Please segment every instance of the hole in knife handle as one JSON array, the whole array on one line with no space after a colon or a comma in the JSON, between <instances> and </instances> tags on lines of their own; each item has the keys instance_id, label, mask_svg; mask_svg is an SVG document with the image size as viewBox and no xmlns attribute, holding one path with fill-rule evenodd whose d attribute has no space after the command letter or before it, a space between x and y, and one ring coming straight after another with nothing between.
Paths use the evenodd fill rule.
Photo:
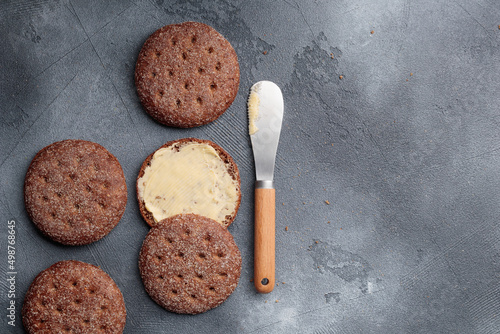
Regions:
<instances>
[{"instance_id":1,"label":"hole in knife handle","mask_svg":"<svg viewBox=\"0 0 500 334\"><path fill-rule=\"evenodd\" d=\"M264 278L261 280L261 284L263 285L267 285L269 282L270 281L266 278Z\"/></svg>"}]
</instances>

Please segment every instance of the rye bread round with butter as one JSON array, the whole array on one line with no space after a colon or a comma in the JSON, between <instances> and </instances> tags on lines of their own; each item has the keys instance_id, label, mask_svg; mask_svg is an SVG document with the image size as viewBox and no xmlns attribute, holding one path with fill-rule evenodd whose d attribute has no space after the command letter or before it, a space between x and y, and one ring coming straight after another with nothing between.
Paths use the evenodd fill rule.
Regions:
<instances>
[{"instance_id":1,"label":"rye bread round with butter","mask_svg":"<svg viewBox=\"0 0 500 334\"><path fill-rule=\"evenodd\" d=\"M227 228L234 220L239 208L241 200L241 181L238 168L234 160L223 148L211 141L194 138L185 138L181 139L170 141L163 145L145 159L141 167L136 181L138 202L141 214L149 226L154 226L157 222L150 211L146 207L145 201L141 198L139 190L139 183L145 172L145 169L151 166L151 162L155 153L161 149L170 147L174 150L178 150L183 145L191 143L196 143L210 145L217 153L219 157L226 167L227 172L236 183L237 198L234 204L235 208L233 212L225 216L224 220L219 222L222 226ZM191 213L203 215L203 212L194 212L183 212L186 213ZM164 190L167 194L168 189Z\"/></svg>"},{"instance_id":2,"label":"rye bread round with butter","mask_svg":"<svg viewBox=\"0 0 500 334\"><path fill-rule=\"evenodd\" d=\"M101 145L89 141L69 139L53 143L39 151L32 161L25 176L24 189L25 207L30 218L39 230L54 241L68 245L82 245L91 243L104 237L117 225L125 210L127 198L127 189L124 174L120 164L116 158Z\"/></svg>"},{"instance_id":3,"label":"rye bread round with butter","mask_svg":"<svg viewBox=\"0 0 500 334\"><path fill-rule=\"evenodd\" d=\"M109 275L94 265L78 261L70 260L57 262L38 274L27 291L22 309L22 319L25 330L30 334L41 333L122 333L126 322L126 310L123 297L117 285Z\"/></svg>"},{"instance_id":4,"label":"rye bread round with butter","mask_svg":"<svg viewBox=\"0 0 500 334\"><path fill-rule=\"evenodd\" d=\"M141 277L147 292L154 301L167 310L175 313L194 314L205 312L223 303L235 289L238 283L241 272L241 254L230 232L212 219L192 214L174 216L164 220L153 226L145 238L139 255L139 266Z\"/></svg>"},{"instance_id":5,"label":"rye bread round with butter","mask_svg":"<svg viewBox=\"0 0 500 334\"><path fill-rule=\"evenodd\" d=\"M239 66L236 52L231 45L223 36L210 26L197 22L183 22L185 23L167 25L154 32L145 42L138 56L135 71L135 83L138 95L143 106L147 113L157 121L169 126L184 128L194 127L206 124L215 120L227 110L234 100L237 94L240 78Z\"/></svg>"}]
</instances>

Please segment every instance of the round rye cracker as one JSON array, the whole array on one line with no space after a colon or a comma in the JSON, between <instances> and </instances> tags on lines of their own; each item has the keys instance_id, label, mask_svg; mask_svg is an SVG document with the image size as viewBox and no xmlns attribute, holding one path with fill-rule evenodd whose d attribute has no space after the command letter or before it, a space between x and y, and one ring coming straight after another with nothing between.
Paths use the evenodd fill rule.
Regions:
<instances>
[{"instance_id":1,"label":"round rye cracker","mask_svg":"<svg viewBox=\"0 0 500 334\"><path fill-rule=\"evenodd\" d=\"M123 297L118 287L109 275L94 265L78 261L69 260L58 262L38 274L29 288L26 294L22 310L22 319L25 330L30 334L37 333L122 333L126 322L126 310Z\"/></svg>"},{"instance_id":2,"label":"round rye cracker","mask_svg":"<svg viewBox=\"0 0 500 334\"><path fill-rule=\"evenodd\" d=\"M39 151L32 161L25 177L24 190L25 206L29 216L40 231L53 240L66 245L82 245L91 243L104 237L117 225L125 210L127 198L127 189L124 175L120 164L116 158L102 146L92 142L81 140L64 140L52 144Z\"/></svg>"},{"instance_id":3,"label":"round rye cracker","mask_svg":"<svg viewBox=\"0 0 500 334\"><path fill-rule=\"evenodd\" d=\"M149 115L159 122L169 126L184 128L194 127L206 124L215 120L227 110L234 100L237 94L240 78L239 66L236 52L227 40L213 28L205 24L197 22L185 22L165 26L154 32L145 42L138 57L135 70L135 83L139 98L144 108Z\"/></svg>"},{"instance_id":4,"label":"round rye cracker","mask_svg":"<svg viewBox=\"0 0 500 334\"><path fill-rule=\"evenodd\" d=\"M224 227L228 227L234 220L238 211L241 200L241 182L238 167L230 155L218 145L211 141L192 138L184 138L179 140L169 141L147 157L140 168L137 180L137 195L140 211L146 222L151 226L164 219L179 214L192 213L212 218ZM182 159L178 158L189 145L200 145L213 149L220 166L207 165L205 158L186 165L182 165ZM140 188L145 185L144 176L149 168L149 174L155 173L162 176L160 180L152 185L156 186L165 183L164 188L155 191L155 202L146 204ZM153 160L156 153L163 150L174 152L165 164L157 167ZM186 173L176 174L168 174L167 167L179 170ZM175 208L168 196L176 198ZM157 214L163 204L164 213ZM230 181L230 187L223 188L221 184L228 184ZM162 197L166 202L158 204ZM210 180L209 184L202 184L206 180ZM156 217L153 212L157 213Z\"/></svg>"},{"instance_id":5,"label":"round rye cracker","mask_svg":"<svg viewBox=\"0 0 500 334\"><path fill-rule=\"evenodd\" d=\"M175 216L164 220L151 228L143 243L139 258L139 268L146 291L155 302L169 311L177 313L194 314L205 312L223 303L235 289L238 283L241 271L241 257L240 252L230 232L215 221L198 215L188 214Z\"/></svg>"}]
</instances>

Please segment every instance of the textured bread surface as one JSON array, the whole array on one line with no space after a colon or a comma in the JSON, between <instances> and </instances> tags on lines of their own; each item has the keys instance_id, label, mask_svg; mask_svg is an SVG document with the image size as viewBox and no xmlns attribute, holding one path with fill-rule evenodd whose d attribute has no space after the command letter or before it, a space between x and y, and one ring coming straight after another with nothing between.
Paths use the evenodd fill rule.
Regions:
<instances>
[{"instance_id":1,"label":"textured bread surface","mask_svg":"<svg viewBox=\"0 0 500 334\"><path fill-rule=\"evenodd\" d=\"M227 227L233 222L237 214L241 201L241 181L238 168L235 162L232 158L223 148L211 141L194 138L184 138L178 140L170 141L163 145L157 150L148 156L143 163L140 169L137 180L137 196L141 214L147 223L151 226L155 225L157 222L150 211L146 207L145 203L139 192L139 187L138 185L144 175L145 169L150 167L154 154L159 150L165 148L171 148L174 150L178 150L183 145L194 143L207 144L214 148L227 169L227 172L235 182L236 190L238 195L236 200L234 212L225 216L224 220L219 222L222 226ZM199 212L185 212L188 213L203 214ZM164 192L168 192L167 188ZM204 163L201 160L200 163Z\"/></svg>"},{"instance_id":2,"label":"textured bread surface","mask_svg":"<svg viewBox=\"0 0 500 334\"><path fill-rule=\"evenodd\" d=\"M22 310L22 319L25 330L30 334L39 333L122 333L126 322L126 311L123 297L119 289L111 277L96 266L78 261L70 260L58 262L38 274L29 288L26 294Z\"/></svg>"},{"instance_id":3,"label":"textured bread surface","mask_svg":"<svg viewBox=\"0 0 500 334\"><path fill-rule=\"evenodd\" d=\"M223 114L232 103L237 95L240 77L239 66L236 52L227 40L213 28L205 24L197 22L186 22L164 26L157 30L146 40L139 54L135 70L135 83L138 95L143 106L147 113L159 122L169 126L185 128L199 126L213 121Z\"/></svg>"},{"instance_id":4,"label":"textured bread surface","mask_svg":"<svg viewBox=\"0 0 500 334\"><path fill-rule=\"evenodd\" d=\"M101 145L92 142L81 140L64 140L52 144L40 150L29 166L25 179L24 188L25 206L29 216L40 231L55 241L69 245L84 245L98 240L106 235L117 225L125 210L127 198L127 188L122 168L117 159Z\"/></svg>"},{"instance_id":5,"label":"textured bread surface","mask_svg":"<svg viewBox=\"0 0 500 334\"><path fill-rule=\"evenodd\" d=\"M144 241L139 258L139 267L142 279L146 290L154 301L169 311L177 313L195 314L205 312L223 303L235 289L238 283L241 271L241 257L240 252L231 234L219 224L213 220L198 215L188 214L175 216L164 220L151 228Z\"/></svg>"}]
</instances>

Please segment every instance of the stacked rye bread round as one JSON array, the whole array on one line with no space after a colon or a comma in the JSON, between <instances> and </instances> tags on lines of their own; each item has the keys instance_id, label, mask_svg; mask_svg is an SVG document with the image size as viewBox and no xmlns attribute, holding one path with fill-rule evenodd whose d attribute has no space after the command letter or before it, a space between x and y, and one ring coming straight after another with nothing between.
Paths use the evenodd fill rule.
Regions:
<instances>
[{"instance_id":1,"label":"stacked rye bread round","mask_svg":"<svg viewBox=\"0 0 500 334\"><path fill-rule=\"evenodd\" d=\"M139 268L144 287L153 300L167 310L178 313L197 314L218 306L236 289L241 271L241 254L228 228L235 218L241 201L240 178L236 163L226 151L211 141L192 138L169 141L146 158L137 177L137 197L141 214L151 228L144 240L139 257ZM138 57L135 73L135 82L139 98L146 112L157 121L168 126L188 128L210 123L222 115L235 100L239 84L239 67L236 53L228 41L210 26L195 21L161 27L146 40ZM91 141L68 139L51 144L38 152L29 166L24 183L25 207L30 218L42 234L58 243L75 246L93 243L108 235L121 219L127 203L127 188L123 171L117 159L102 146ZM92 333L96 332L121 333L125 327L126 311L123 296L113 279L98 267L84 262L71 260L57 262L37 275L26 294L22 311L24 327L28 333L63 332Z\"/></svg>"}]
</instances>

